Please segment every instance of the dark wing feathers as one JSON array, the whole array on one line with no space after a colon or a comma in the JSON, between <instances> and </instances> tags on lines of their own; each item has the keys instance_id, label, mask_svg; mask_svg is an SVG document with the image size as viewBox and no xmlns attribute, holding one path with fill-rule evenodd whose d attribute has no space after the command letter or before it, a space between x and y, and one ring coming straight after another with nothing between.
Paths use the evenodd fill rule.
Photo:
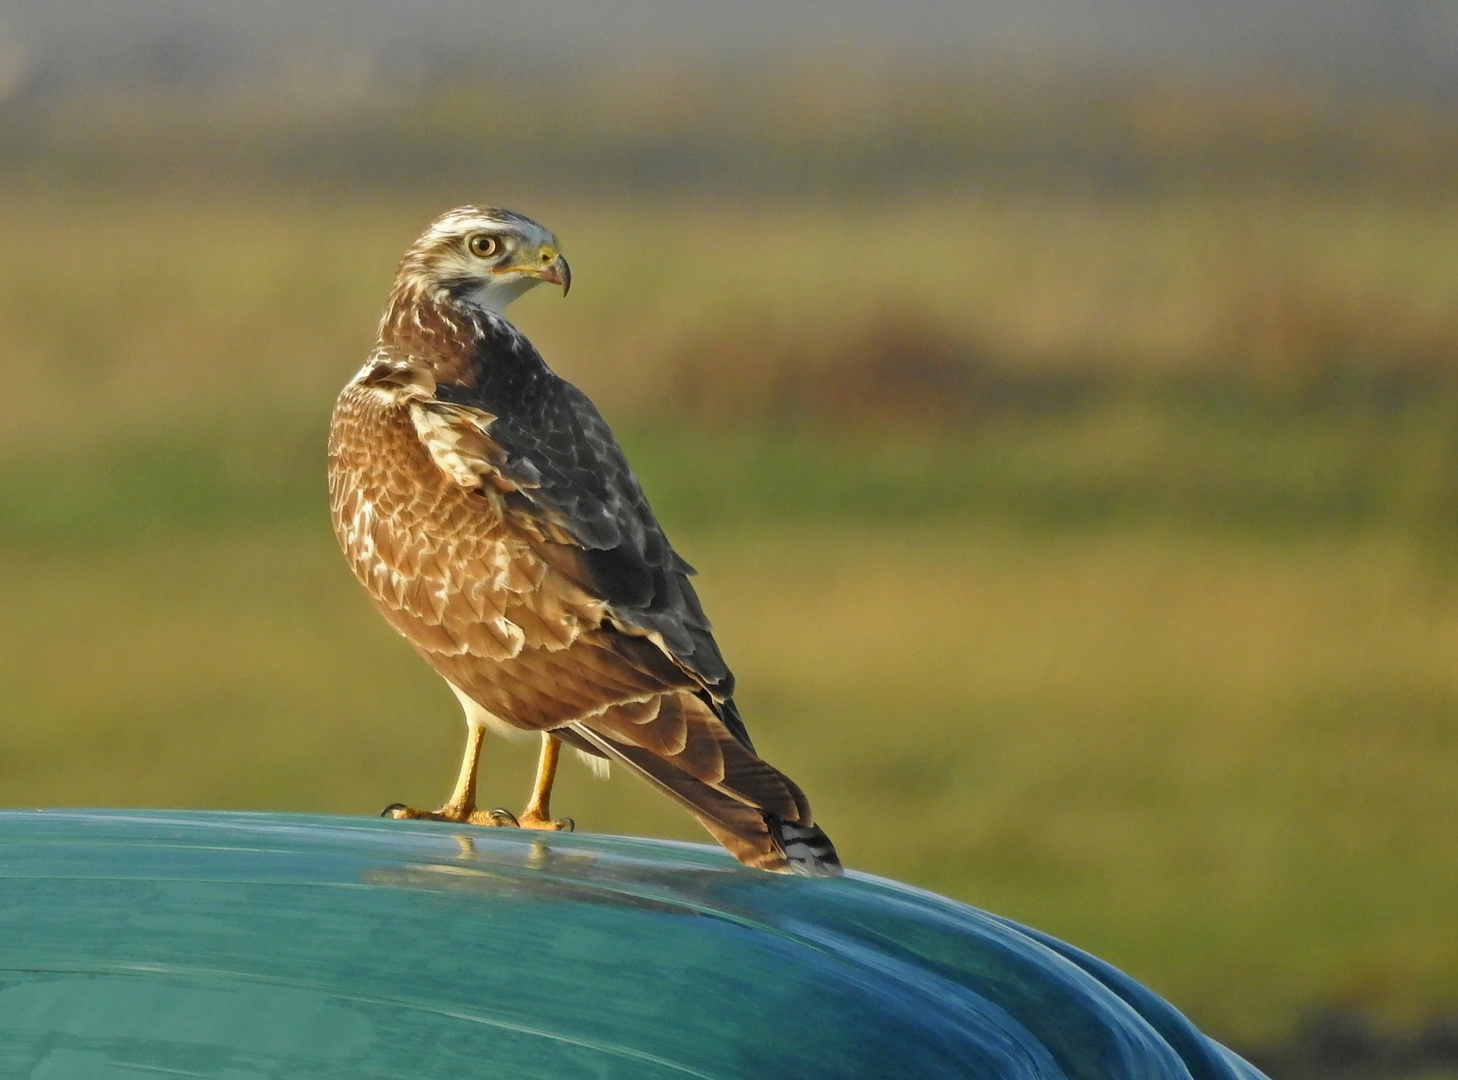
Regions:
<instances>
[{"instance_id":1,"label":"dark wing feathers","mask_svg":"<svg viewBox=\"0 0 1458 1080\"><path fill-rule=\"evenodd\" d=\"M747 730L738 711L736 704L732 698L727 698L721 702L708 702L713 706L726 727L740 743L753 752L753 745Z\"/></svg>"},{"instance_id":2,"label":"dark wing feathers","mask_svg":"<svg viewBox=\"0 0 1458 1080\"><path fill-rule=\"evenodd\" d=\"M712 635L711 627L689 578L694 569L673 550L611 430L585 394L544 369L525 392L509 403L493 399L491 384L470 388L442 385L436 390L440 400L473 406L492 415L487 431L497 451L492 464L518 488L507 499L527 517L547 520L571 538L573 551L542 552L547 561L581 587L606 601L611 617L626 628L656 634L673 657L720 701L733 695L733 678ZM730 729L748 745L743 726L736 718Z\"/></svg>"}]
</instances>

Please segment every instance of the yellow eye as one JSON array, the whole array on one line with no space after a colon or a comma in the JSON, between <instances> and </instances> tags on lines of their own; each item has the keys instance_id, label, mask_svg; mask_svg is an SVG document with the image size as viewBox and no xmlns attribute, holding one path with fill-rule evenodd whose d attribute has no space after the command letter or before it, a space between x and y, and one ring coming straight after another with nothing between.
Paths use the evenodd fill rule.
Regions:
<instances>
[{"instance_id":1,"label":"yellow eye","mask_svg":"<svg viewBox=\"0 0 1458 1080\"><path fill-rule=\"evenodd\" d=\"M484 258L494 255L498 249L498 243L496 239L488 234L478 233L469 237L467 241L468 248L473 255Z\"/></svg>"}]
</instances>

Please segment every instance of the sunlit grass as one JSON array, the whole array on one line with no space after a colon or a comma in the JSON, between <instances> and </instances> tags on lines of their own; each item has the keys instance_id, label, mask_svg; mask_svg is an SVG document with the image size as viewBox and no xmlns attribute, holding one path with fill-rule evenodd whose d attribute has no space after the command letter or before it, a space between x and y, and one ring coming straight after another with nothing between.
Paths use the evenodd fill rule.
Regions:
<instances>
[{"instance_id":1,"label":"sunlit grass","mask_svg":"<svg viewBox=\"0 0 1458 1080\"><path fill-rule=\"evenodd\" d=\"M688 199L656 205L543 202L517 192L462 190L451 201L492 198L536 215L557 230L574 265L574 291L567 300L540 289L513 310L550 361L611 407L744 416L778 412L792 383L830 401L838 415L860 394L862 412L895 383L866 343L908 338L996 372L1073 371L1104 381L1171 373L1204 379L1238 377L1277 393L1317 393L1337 372L1402 374L1451 373L1458 348L1458 203L1287 194L1177 195L1138 203L1064 196L946 196L897 204L759 203ZM441 197L370 198L159 193L154 199L11 192L0 195L0 225L15 256L0 265L0 445L78 453L117 432L199 427L263 413L317 416L367 351L399 251L443 205ZM919 357L904 358L909 379Z\"/></svg>"},{"instance_id":2,"label":"sunlit grass","mask_svg":"<svg viewBox=\"0 0 1458 1080\"><path fill-rule=\"evenodd\" d=\"M789 522L839 522L856 529L955 523L1000 523L1055 534L1144 523L1237 537L1322 537L1382 530L1411 537L1438 551L1453 550L1458 511L1447 496L1458 484L1458 409L1441 401L1393 410L1220 408L1200 402L1132 395L1049 416L988 416L961 432L924 433L902 428L837 430L819 422L743 428L621 417L618 433L660 516L676 533ZM113 436L83 453L41 446L12 454L0 476L0 546L93 552L148 537L227 535L262 528L322 523L325 513L322 474L326 415L186 418L164 432Z\"/></svg>"}]
</instances>

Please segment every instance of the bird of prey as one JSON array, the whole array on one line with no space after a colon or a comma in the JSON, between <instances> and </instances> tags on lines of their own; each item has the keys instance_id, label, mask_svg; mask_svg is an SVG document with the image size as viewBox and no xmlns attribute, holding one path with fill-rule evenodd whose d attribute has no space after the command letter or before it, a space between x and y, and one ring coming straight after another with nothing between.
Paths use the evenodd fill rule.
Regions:
<instances>
[{"instance_id":1,"label":"bird of prey","mask_svg":"<svg viewBox=\"0 0 1458 1080\"><path fill-rule=\"evenodd\" d=\"M449 684L464 708L469 734L457 785L445 805L430 813L395 804L391 816L552 829L571 825L551 818L549 798L562 742L598 764L618 763L680 802L740 861L763 870L811 875L838 874L839 860L799 787L757 755L733 700L734 683L689 578L695 571L670 545L610 428L584 393L552 372L534 347L502 314L506 306L538 282L570 287L570 271L551 232L524 216L497 208L467 205L443 214L404 252L381 324L376 348L339 396L329 434L329 490L334 530L352 569L386 619ZM476 808L477 766L485 730L541 732L542 749L534 791L522 816Z\"/></svg>"}]
</instances>

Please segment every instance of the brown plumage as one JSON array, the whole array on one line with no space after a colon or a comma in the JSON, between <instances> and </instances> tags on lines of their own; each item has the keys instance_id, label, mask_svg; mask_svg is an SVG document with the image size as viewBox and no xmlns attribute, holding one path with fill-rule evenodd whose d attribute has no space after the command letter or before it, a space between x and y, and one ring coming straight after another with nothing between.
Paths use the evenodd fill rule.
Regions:
<instances>
[{"instance_id":1,"label":"brown plumage","mask_svg":"<svg viewBox=\"0 0 1458 1080\"><path fill-rule=\"evenodd\" d=\"M339 397L330 433L329 484L334 527L351 567L384 616L453 687L466 709L471 735L455 795L433 814L398 807L396 814L494 823L474 807L474 777L482 726L545 732L543 769L523 823L553 828L547 808L558 737L585 754L615 760L681 802L741 861L767 870L838 873L839 863L799 787L756 755L732 700L733 682L688 577L694 572L669 545L608 426L584 394L552 373L529 343L499 312L537 280L566 285L571 278L549 232L527 218L491 208L464 207L439 218L405 253L381 327L377 349Z\"/></svg>"}]
</instances>

